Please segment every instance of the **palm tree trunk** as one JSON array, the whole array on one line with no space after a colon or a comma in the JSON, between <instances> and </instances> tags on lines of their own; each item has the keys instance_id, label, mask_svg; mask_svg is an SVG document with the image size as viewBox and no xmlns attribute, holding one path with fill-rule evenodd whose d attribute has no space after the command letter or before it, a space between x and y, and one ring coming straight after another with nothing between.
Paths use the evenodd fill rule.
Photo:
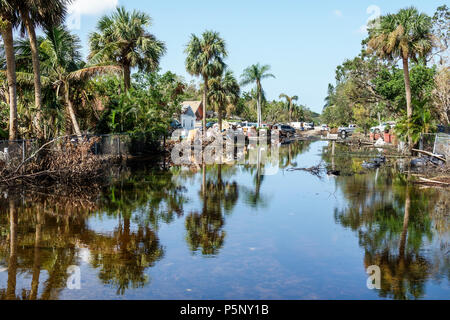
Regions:
<instances>
[{"instance_id":1,"label":"palm tree trunk","mask_svg":"<svg viewBox=\"0 0 450 320\"><path fill-rule=\"evenodd\" d=\"M222 111L220 107L218 109L218 117L219 129L221 133L222 131Z\"/></svg>"},{"instance_id":2,"label":"palm tree trunk","mask_svg":"<svg viewBox=\"0 0 450 320\"><path fill-rule=\"evenodd\" d=\"M289 123L293 122L292 121L292 110L293 112L292 107L292 103L290 103L289 106Z\"/></svg>"},{"instance_id":3,"label":"palm tree trunk","mask_svg":"<svg viewBox=\"0 0 450 320\"><path fill-rule=\"evenodd\" d=\"M204 79L204 83L203 102L203 134L206 135L206 120L207 104L208 86L208 77L205 76Z\"/></svg>"},{"instance_id":4,"label":"palm tree trunk","mask_svg":"<svg viewBox=\"0 0 450 320\"><path fill-rule=\"evenodd\" d=\"M126 92L130 89L131 85L131 73L130 66L129 64L125 64L123 65L124 81L124 91Z\"/></svg>"},{"instance_id":5,"label":"palm tree trunk","mask_svg":"<svg viewBox=\"0 0 450 320\"><path fill-rule=\"evenodd\" d=\"M35 29L27 13L21 13L22 18L26 27L29 38L31 51L34 77L35 104L37 110L34 125L39 139L43 139L43 131L40 126L42 117L42 87L41 82L40 67L39 54Z\"/></svg>"},{"instance_id":6,"label":"palm tree trunk","mask_svg":"<svg viewBox=\"0 0 450 320\"><path fill-rule=\"evenodd\" d=\"M408 137L409 149L412 150L413 146L412 135L411 128L410 128L412 120L413 115L412 98L411 89L410 78L409 67L408 58L403 57L403 64L405 83L406 96L407 106L408 128Z\"/></svg>"},{"instance_id":7,"label":"palm tree trunk","mask_svg":"<svg viewBox=\"0 0 450 320\"><path fill-rule=\"evenodd\" d=\"M7 66L7 80L9 88L9 96L10 114L9 125L10 123L9 132L9 140L13 141L17 139L18 133L17 110L17 94L16 73L16 69L14 49L13 34L13 30L12 25L9 21L5 21L5 25L1 31L3 39L5 51Z\"/></svg>"},{"instance_id":8,"label":"palm tree trunk","mask_svg":"<svg viewBox=\"0 0 450 320\"><path fill-rule=\"evenodd\" d=\"M262 113L261 109L262 99L262 89L259 83L257 85L257 104L258 122L258 127L261 127L262 119Z\"/></svg>"},{"instance_id":9,"label":"palm tree trunk","mask_svg":"<svg viewBox=\"0 0 450 320\"><path fill-rule=\"evenodd\" d=\"M76 117L73 107L73 105L70 99L69 92L69 86L66 82L65 89L65 98L68 111L74 130L77 136L81 136L81 133Z\"/></svg>"}]
</instances>

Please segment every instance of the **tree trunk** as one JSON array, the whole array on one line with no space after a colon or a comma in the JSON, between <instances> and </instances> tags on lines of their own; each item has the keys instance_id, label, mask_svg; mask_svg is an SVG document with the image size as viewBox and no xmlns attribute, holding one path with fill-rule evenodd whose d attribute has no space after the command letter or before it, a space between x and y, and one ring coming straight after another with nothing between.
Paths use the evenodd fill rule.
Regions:
<instances>
[{"instance_id":1,"label":"tree trunk","mask_svg":"<svg viewBox=\"0 0 450 320\"><path fill-rule=\"evenodd\" d=\"M203 133L206 137L206 120L207 104L208 86L208 77L205 76L204 79L204 83L203 102Z\"/></svg>"},{"instance_id":2,"label":"tree trunk","mask_svg":"<svg viewBox=\"0 0 450 320\"><path fill-rule=\"evenodd\" d=\"M403 58L403 64L405 83L406 96L407 106L408 128L408 137L409 149L412 150L413 146L413 142L411 128L412 119L413 115L412 98L411 89L410 78L409 67L408 58Z\"/></svg>"},{"instance_id":3,"label":"tree trunk","mask_svg":"<svg viewBox=\"0 0 450 320\"><path fill-rule=\"evenodd\" d=\"M292 107L292 103L290 103L289 106L289 124L292 123L292 110L293 112Z\"/></svg>"},{"instance_id":4,"label":"tree trunk","mask_svg":"<svg viewBox=\"0 0 450 320\"><path fill-rule=\"evenodd\" d=\"M14 50L13 35L13 31L12 24L6 20L4 28L1 31L3 39L6 58L7 66L7 80L9 88L9 102L10 108L9 131L9 140L13 141L17 140L18 134L17 109L17 95L16 72L15 55Z\"/></svg>"},{"instance_id":5,"label":"tree trunk","mask_svg":"<svg viewBox=\"0 0 450 320\"><path fill-rule=\"evenodd\" d=\"M129 64L125 64L123 65L124 83L124 91L126 92L130 89L131 85L131 73L130 66Z\"/></svg>"},{"instance_id":6,"label":"tree trunk","mask_svg":"<svg viewBox=\"0 0 450 320\"><path fill-rule=\"evenodd\" d=\"M219 129L221 133L222 131L222 111L220 107L218 109L218 117Z\"/></svg>"},{"instance_id":7,"label":"tree trunk","mask_svg":"<svg viewBox=\"0 0 450 320\"><path fill-rule=\"evenodd\" d=\"M44 137L42 127L41 129L42 109L42 90L40 70L39 52L37 44L37 41L35 29L27 13L21 13L22 18L26 27L29 38L32 58L33 71L34 77L34 86L35 96L36 116L34 120L34 125L38 138L41 139Z\"/></svg>"},{"instance_id":8,"label":"tree trunk","mask_svg":"<svg viewBox=\"0 0 450 320\"><path fill-rule=\"evenodd\" d=\"M65 89L65 98L68 111L74 130L77 136L81 136L81 133L76 117L73 107L73 105L70 99L69 92L69 86L66 82Z\"/></svg>"},{"instance_id":9,"label":"tree trunk","mask_svg":"<svg viewBox=\"0 0 450 320\"><path fill-rule=\"evenodd\" d=\"M258 122L258 127L261 127L262 121L262 106L261 108L262 100L262 89L260 84L258 82L257 84L257 104Z\"/></svg>"}]
</instances>

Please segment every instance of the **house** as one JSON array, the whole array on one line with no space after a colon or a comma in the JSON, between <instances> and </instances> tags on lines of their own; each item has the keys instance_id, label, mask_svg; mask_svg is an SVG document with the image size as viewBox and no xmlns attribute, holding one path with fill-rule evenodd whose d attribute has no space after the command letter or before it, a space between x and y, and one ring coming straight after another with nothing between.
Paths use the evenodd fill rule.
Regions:
<instances>
[{"instance_id":1,"label":"house","mask_svg":"<svg viewBox=\"0 0 450 320\"><path fill-rule=\"evenodd\" d=\"M187 105L182 107L182 111L181 115L180 120L181 125L184 130L189 131L195 129L195 126L196 116L191 106Z\"/></svg>"},{"instance_id":2,"label":"house","mask_svg":"<svg viewBox=\"0 0 450 320\"><path fill-rule=\"evenodd\" d=\"M194 120L199 121L203 118L203 105L202 101L186 101L182 103L182 110L186 109L184 108L186 107L190 107L195 115L196 119Z\"/></svg>"}]
</instances>

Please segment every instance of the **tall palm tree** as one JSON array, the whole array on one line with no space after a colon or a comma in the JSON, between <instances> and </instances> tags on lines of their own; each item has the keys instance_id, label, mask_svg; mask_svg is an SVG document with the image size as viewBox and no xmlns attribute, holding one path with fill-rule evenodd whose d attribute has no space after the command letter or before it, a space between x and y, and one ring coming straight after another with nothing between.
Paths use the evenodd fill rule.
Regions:
<instances>
[{"instance_id":1,"label":"tall palm tree","mask_svg":"<svg viewBox=\"0 0 450 320\"><path fill-rule=\"evenodd\" d=\"M373 51L377 53L380 58L391 60L398 58L402 59L403 65L406 95L408 123L408 127L411 126L411 122L413 115L412 97L411 90L409 66L409 60L417 61L429 55L433 49L432 30L432 19L427 15L423 13L419 13L415 7L400 10L397 14L391 14L381 17L379 24L374 24L369 29L369 40L368 44L369 52ZM409 129L408 137L409 147L412 148L413 144L412 134Z\"/></svg>"},{"instance_id":2,"label":"tall palm tree","mask_svg":"<svg viewBox=\"0 0 450 320\"><path fill-rule=\"evenodd\" d=\"M113 73L119 73L123 69L114 65L92 65L86 66L81 59L80 52L80 41L78 37L72 34L63 27L54 27L46 32L46 38L41 45L41 52L43 56L43 69L56 88L57 97L62 93L69 117L75 132L78 136L81 136L81 131L76 117L71 98L71 85L84 82L102 74Z\"/></svg>"},{"instance_id":3,"label":"tall palm tree","mask_svg":"<svg viewBox=\"0 0 450 320\"><path fill-rule=\"evenodd\" d=\"M258 126L260 127L262 123L262 105L263 89L261 83L263 79L271 78L275 78L274 74L268 73L271 67L268 65L262 65L258 64L250 66L251 67L246 68L241 76L241 85L244 86L248 85L252 83L256 83L257 99Z\"/></svg>"},{"instance_id":4,"label":"tall palm tree","mask_svg":"<svg viewBox=\"0 0 450 320\"><path fill-rule=\"evenodd\" d=\"M218 118L219 128L222 132L222 118L225 111L227 105L231 105L237 103L240 93L240 88L238 82L231 71L226 71L224 75L219 77L213 78L209 81L209 85L210 91L208 96L213 105L215 105L218 114Z\"/></svg>"},{"instance_id":5,"label":"tall palm tree","mask_svg":"<svg viewBox=\"0 0 450 320\"><path fill-rule=\"evenodd\" d=\"M30 43L33 71L34 76L35 106L37 111L34 124L39 138L43 138L43 130L41 130L40 126L42 115L42 91L41 74L38 44L36 34L36 28L40 26L43 27L47 27L56 26L62 23L67 12L67 6L72 0L21 0L17 8L22 22L22 33L27 33Z\"/></svg>"},{"instance_id":6,"label":"tall palm tree","mask_svg":"<svg viewBox=\"0 0 450 320\"><path fill-rule=\"evenodd\" d=\"M129 12L123 7L118 7L116 11L110 16L105 16L100 19L97 26L99 32L95 32L90 35L90 53L89 58L93 64L104 63L114 63L120 65L123 70L124 82L124 88L127 92L131 85L131 68L138 67L140 71L152 72L158 68L161 57L165 54L166 48L164 43L156 39L156 37L148 32L147 28L151 26L151 17L145 13L138 11Z\"/></svg>"},{"instance_id":7,"label":"tall palm tree","mask_svg":"<svg viewBox=\"0 0 450 320\"><path fill-rule=\"evenodd\" d=\"M293 96L291 97L286 94L281 94L279 98L281 99L285 98L288 104L289 116L289 122L292 122L293 103L294 101L298 101L299 97L297 96Z\"/></svg>"},{"instance_id":8,"label":"tall palm tree","mask_svg":"<svg viewBox=\"0 0 450 320\"><path fill-rule=\"evenodd\" d=\"M220 37L219 33L211 31L205 31L200 38L193 34L191 35L191 39L185 50L187 57L185 62L188 73L194 76L200 76L203 80L203 133L206 134L206 115L208 103L209 79L216 77L222 74L225 67L224 58L228 55L226 48L225 41Z\"/></svg>"},{"instance_id":9,"label":"tall palm tree","mask_svg":"<svg viewBox=\"0 0 450 320\"><path fill-rule=\"evenodd\" d=\"M18 135L17 112L17 94L16 71L16 67L14 49L13 29L18 25L18 21L17 11L15 10L17 3L13 0L0 0L0 30L3 40L3 42L7 67L8 97L10 109L9 126L9 140L16 140Z\"/></svg>"}]
</instances>

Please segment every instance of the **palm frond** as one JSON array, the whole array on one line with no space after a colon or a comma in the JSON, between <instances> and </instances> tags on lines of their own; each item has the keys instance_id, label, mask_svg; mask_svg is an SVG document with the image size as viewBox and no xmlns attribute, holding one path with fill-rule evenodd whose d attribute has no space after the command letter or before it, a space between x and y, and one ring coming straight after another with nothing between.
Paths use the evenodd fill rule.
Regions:
<instances>
[{"instance_id":1,"label":"palm frond","mask_svg":"<svg viewBox=\"0 0 450 320\"><path fill-rule=\"evenodd\" d=\"M120 75L122 72L122 68L118 66L110 65L106 65L108 66L92 66L77 70L69 74L68 74L67 78L68 80L79 81L86 81L98 76L110 74L116 74Z\"/></svg>"}]
</instances>

